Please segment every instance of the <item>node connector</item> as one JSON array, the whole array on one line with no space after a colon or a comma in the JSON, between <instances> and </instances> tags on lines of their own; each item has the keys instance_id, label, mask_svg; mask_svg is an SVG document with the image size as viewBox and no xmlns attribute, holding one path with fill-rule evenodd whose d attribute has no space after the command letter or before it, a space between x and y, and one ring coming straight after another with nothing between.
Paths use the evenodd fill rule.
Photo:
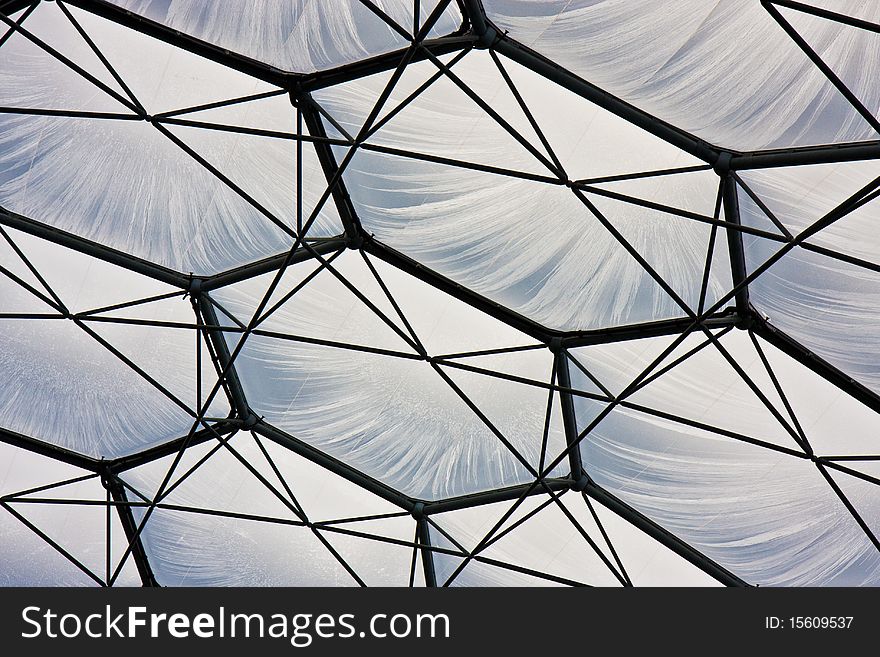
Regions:
<instances>
[{"instance_id":1,"label":"node connector","mask_svg":"<svg viewBox=\"0 0 880 657\"><path fill-rule=\"evenodd\" d=\"M714 171L720 176L724 176L728 174L730 170L730 165L732 158L732 153L725 151L721 151L713 167Z\"/></svg>"},{"instance_id":2,"label":"node connector","mask_svg":"<svg viewBox=\"0 0 880 657\"><path fill-rule=\"evenodd\" d=\"M500 39L500 35L495 28L488 25L486 31L481 34L476 42L475 47L479 49L487 49L495 45L496 42Z\"/></svg>"},{"instance_id":3,"label":"node connector","mask_svg":"<svg viewBox=\"0 0 880 657\"><path fill-rule=\"evenodd\" d=\"M580 492L584 491L591 481L589 477L586 473L582 473L579 479L571 484L571 490L576 492Z\"/></svg>"}]
</instances>

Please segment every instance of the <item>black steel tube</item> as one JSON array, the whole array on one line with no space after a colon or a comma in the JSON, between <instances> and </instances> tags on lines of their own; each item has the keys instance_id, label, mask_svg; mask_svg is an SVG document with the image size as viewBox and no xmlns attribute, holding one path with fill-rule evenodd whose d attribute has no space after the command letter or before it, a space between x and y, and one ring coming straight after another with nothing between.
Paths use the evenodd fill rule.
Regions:
<instances>
[{"instance_id":1,"label":"black steel tube","mask_svg":"<svg viewBox=\"0 0 880 657\"><path fill-rule=\"evenodd\" d=\"M234 365L227 368L231 359L231 354L227 344L224 332L215 328L208 328L206 332L217 356L217 368L219 373L226 369L225 382L226 388L230 396L235 412L241 420L247 420L250 415L250 411L243 388L239 379ZM198 297L199 309L207 326L219 326L217 314L207 292L199 292Z\"/></svg>"},{"instance_id":2,"label":"black steel tube","mask_svg":"<svg viewBox=\"0 0 880 657\"><path fill-rule=\"evenodd\" d=\"M428 515L452 511L506 501L514 500L522 496L524 492L530 489L527 496L546 494L548 488L555 491L567 489L572 486L573 482L570 478L549 478L544 480L545 487L531 483L490 490L441 500L424 503L424 514Z\"/></svg>"},{"instance_id":3,"label":"black steel tube","mask_svg":"<svg viewBox=\"0 0 880 657\"><path fill-rule=\"evenodd\" d=\"M106 471L116 474L135 468L178 452L185 442L188 448L210 441L215 440L217 435L226 436L242 425L239 420L227 420L210 425L211 429L203 428L195 432L190 436L184 436L127 456L119 457L105 462Z\"/></svg>"},{"instance_id":4,"label":"black steel tube","mask_svg":"<svg viewBox=\"0 0 880 657\"><path fill-rule=\"evenodd\" d=\"M80 454L71 450L0 427L0 442L8 444L31 452L93 472L99 472L103 464L98 459Z\"/></svg>"},{"instance_id":5,"label":"black steel tube","mask_svg":"<svg viewBox=\"0 0 880 657\"><path fill-rule=\"evenodd\" d=\"M673 145L710 164L714 165L719 156L719 151L708 143L649 114L604 91L527 47L504 35L499 30L499 38L493 47L498 52L580 96Z\"/></svg>"},{"instance_id":6,"label":"black steel tube","mask_svg":"<svg viewBox=\"0 0 880 657\"><path fill-rule=\"evenodd\" d=\"M880 414L880 395L867 387L814 353L801 343L767 321L760 312L754 311L753 315L754 319L752 331L761 338L834 385L844 392Z\"/></svg>"},{"instance_id":7,"label":"black steel tube","mask_svg":"<svg viewBox=\"0 0 880 657\"><path fill-rule=\"evenodd\" d=\"M382 72L395 69L408 51L404 48L372 57L352 63L308 75L299 83L298 90L309 92L348 82ZM423 40L421 47L412 56L410 61L413 63L426 60L432 55L437 57L471 47L477 41L473 35L448 36Z\"/></svg>"},{"instance_id":8,"label":"black steel tube","mask_svg":"<svg viewBox=\"0 0 880 657\"><path fill-rule=\"evenodd\" d=\"M406 255L368 236L364 236L363 250L377 257L409 274L505 323L542 342L546 342L558 332L549 331L536 322L525 317L463 286L428 268Z\"/></svg>"},{"instance_id":9,"label":"black steel tube","mask_svg":"<svg viewBox=\"0 0 880 657\"><path fill-rule=\"evenodd\" d=\"M311 136L319 138L313 145L328 184L332 182L338 171L338 165L331 146L325 141L327 134L320 115L311 102L310 97L304 97L300 103L300 110L306 128ZM360 223L349 194L340 175L338 180L331 190L332 197L341 219L346 238L355 239L360 233Z\"/></svg>"},{"instance_id":10,"label":"black steel tube","mask_svg":"<svg viewBox=\"0 0 880 657\"><path fill-rule=\"evenodd\" d=\"M418 543L423 546L420 549L426 585L428 587L436 587L437 583L433 552L430 548L432 545L428 523L424 518L417 519L418 539Z\"/></svg>"},{"instance_id":11,"label":"black steel tube","mask_svg":"<svg viewBox=\"0 0 880 657\"><path fill-rule=\"evenodd\" d=\"M137 534L137 524L134 519L131 506L127 504L128 500L124 487L115 476L109 475L104 478L105 485L114 501L119 518L128 541L132 546L130 556L134 561L144 587L158 587L159 585L155 577L142 541L143 533Z\"/></svg>"},{"instance_id":12,"label":"black steel tube","mask_svg":"<svg viewBox=\"0 0 880 657\"><path fill-rule=\"evenodd\" d=\"M407 511L411 511L415 504L415 500L379 481L342 462L314 447L286 433L264 421L261 420L250 429L260 435L265 437L359 486Z\"/></svg>"},{"instance_id":13,"label":"black steel tube","mask_svg":"<svg viewBox=\"0 0 880 657\"><path fill-rule=\"evenodd\" d=\"M204 41L139 15L105 0L63 0L69 4L142 33L230 68L283 88L293 88L300 76L277 68L213 44Z\"/></svg>"},{"instance_id":14,"label":"black steel tube","mask_svg":"<svg viewBox=\"0 0 880 657\"><path fill-rule=\"evenodd\" d=\"M731 170L743 170L831 163L876 159L880 158L880 141L869 141L869 142L837 144L786 149L776 149L733 154L730 163Z\"/></svg>"},{"instance_id":15,"label":"black steel tube","mask_svg":"<svg viewBox=\"0 0 880 657\"><path fill-rule=\"evenodd\" d=\"M574 348L591 345L601 344L668 335L679 334L687 330L695 321L687 316L679 319L662 320L610 328L570 333L561 338L561 343L564 348ZM712 315L703 320L701 324L708 328L725 328L738 323L741 319L735 308L730 308Z\"/></svg>"},{"instance_id":16,"label":"black steel tube","mask_svg":"<svg viewBox=\"0 0 880 657\"><path fill-rule=\"evenodd\" d=\"M734 287L746 280L748 273L746 267L742 231L735 229L741 225L736 181L729 171L722 176L722 199L726 222L733 227L726 230L728 243L732 280ZM748 285L744 285L735 293L735 302L738 313L743 317L749 315L749 298Z\"/></svg>"},{"instance_id":17,"label":"black steel tube","mask_svg":"<svg viewBox=\"0 0 880 657\"><path fill-rule=\"evenodd\" d=\"M572 389L568 358L567 354L561 349L555 353L554 363L558 385L562 388L559 392L564 431L567 446L570 447L578 442L579 433L572 394L567 390ZM569 450L568 454L572 480L578 482L583 475L583 468L581 458L581 452L579 446Z\"/></svg>"},{"instance_id":18,"label":"black steel tube","mask_svg":"<svg viewBox=\"0 0 880 657\"><path fill-rule=\"evenodd\" d=\"M112 248L23 216L0 207L0 223L7 226L124 268L179 288L187 289L190 280L187 275Z\"/></svg>"},{"instance_id":19,"label":"black steel tube","mask_svg":"<svg viewBox=\"0 0 880 657\"><path fill-rule=\"evenodd\" d=\"M609 492L590 481L584 490L585 493L598 502L695 566L727 586L749 586L746 582L697 550Z\"/></svg>"},{"instance_id":20,"label":"black steel tube","mask_svg":"<svg viewBox=\"0 0 880 657\"><path fill-rule=\"evenodd\" d=\"M201 291L210 291L280 269L287 260L289 253L285 252L205 278L201 285ZM307 241L313 252L300 246L289 261L291 265L315 259L315 252L324 255L338 251L346 246L346 241L344 237L337 237L333 238L321 239Z\"/></svg>"}]
</instances>

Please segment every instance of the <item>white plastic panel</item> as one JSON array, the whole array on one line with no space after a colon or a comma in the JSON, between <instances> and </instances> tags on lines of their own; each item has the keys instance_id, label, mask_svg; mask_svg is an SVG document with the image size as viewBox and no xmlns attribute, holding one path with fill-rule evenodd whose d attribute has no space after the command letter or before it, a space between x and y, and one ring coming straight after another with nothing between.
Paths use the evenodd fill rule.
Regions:
<instances>
[{"instance_id":1,"label":"white plastic panel","mask_svg":"<svg viewBox=\"0 0 880 657\"><path fill-rule=\"evenodd\" d=\"M106 582L113 573L124 555L128 542L115 507L110 510L110 533L108 537L106 495L97 474L76 483L63 484L68 480L85 477L91 473L0 442L0 493L8 498L4 501L12 510L0 507L0 552L4 565L0 573L0 586L98 586L98 580ZM140 586L141 582L133 562L129 556L114 583L118 586ZM35 531L34 527L57 545L53 546ZM46 487L45 490L24 494L37 487ZM110 573L106 570L109 543ZM23 517L32 527L14 515L13 511ZM53 504L52 500L60 500L67 503ZM70 558L79 562L80 568Z\"/></svg>"},{"instance_id":2,"label":"white plastic panel","mask_svg":"<svg viewBox=\"0 0 880 657\"><path fill-rule=\"evenodd\" d=\"M584 454L587 470L596 482L750 583L769 585L875 585L880 579L880 560L873 545L822 476L810 462L732 441L723 437L624 410L616 410L591 434Z\"/></svg>"},{"instance_id":3,"label":"white plastic panel","mask_svg":"<svg viewBox=\"0 0 880 657\"><path fill-rule=\"evenodd\" d=\"M45 313L49 318L0 318L0 372L5 383L0 394L0 427L92 456L110 458L136 451L188 433L194 418L111 350L117 350L189 409L196 408L196 335L192 329L151 327L140 323L96 320L110 318L193 324L196 320L190 302L178 296L86 317L80 326L9 277L0 275L0 313ZM173 292L173 288L120 268L10 229L4 229L53 291L71 312L83 312ZM0 256L4 267L20 272L25 281L51 301L50 293L35 278L2 237ZM217 379L206 348L202 343L202 402ZM208 416L226 417L229 406L221 389L208 410ZM103 284L109 279L115 283L108 292ZM89 330L110 345L102 344Z\"/></svg>"},{"instance_id":4,"label":"white plastic panel","mask_svg":"<svg viewBox=\"0 0 880 657\"><path fill-rule=\"evenodd\" d=\"M644 384L626 397L627 402L764 441L792 449L799 449L792 435L795 431L783 403L748 337L741 333L729 334L719 340L720 347L712 343L704 333L698 332L689 336L643 380ZM657 338L619 344L609 350L602 345L573 350L575 357L588 371L602 378L602 373L613 369L620 358L628 359L633 372L632 379L650 364L666 345L673 341L669 338ZM652 375L692 350L697 350L683 361L654 379ZM594 407L591 400L583 398L575 400L576 410L581 406L587 415ZM606 388L619 391L629 386L630 381L617 383L613 374ZM579 386L587 377L576 366L572 370L573 379ZM742 369L745 377L736 371L730 360ZM654 342L647 347L641 342Z\"/></svg>"},{"instance_id":5,"label":"white plastic panel","mask_svg":"<svg viewBox=\"0 0 880 657\"><path fill-rule=\"evenodd\" d=\"M721 434L624 405L614 408L583 440L581 447L585 470L599 484L750 583L766 585L846 585L877 584L880 566L874 546L811 460ZM811 372L760 341L812 448L819 454L876 454L876 417L851 399L847 401ZM718 389L703 380L704 391L680 387L677 400L652 398L656 410L725 429L746 427L752 414L735 391L715 374ZM736 331L721 340L769 398L774 399L772 385L760 362L746 357L748 337ZM606 406L586 399L578 399L576 405L581 429ZM676 367L631 397L634 402L661 392L664 380L674 381L678 376ZM776 442L756 418L751 437L799 451L794 443ZM603 347L583 351L601 364ZM700 366L699 353L692 366ZM871 499L863 490L860 498Z\"/></svg>"},{"instance_id":6,"label":"white plastic panel","mask_svg":"<svg viewBox=\"0 0 880 657\"><path fill-rule=\"evenodd\" d=\"M297 165L302 165L304 213L308 217L327 184L311 145L304 143L302 162L297 162L295 141L206 129L168 125L165 129L254 199L249 202L162 132L144 121L2 113L0 117L0 203L8 209L56 227L183 272L213 273L286 250L294 239L271 218L289 229L296 226ZM74 8L70 9L149 115L274 90L268 85ZM0 98L3 106L109 112L134 116L134 112L17 33L0 50L5 75ZM296 133L295 110L284 95L177 118ZM25 23L35 34L100 77L110 75L56 6L48 3L39 7ZM339 234L342 230L332 203L325 204L309 234L314 237ZM112 78L106 83L126 99L126 95Z\"/></svg>"},{"instance_id":7,"label":"white plastic panel","mask_svg":"<svg viewBox=\"0 0 880 657\"><path fill-rule=\"evenodd\" d=\"M117 5L192 36L282 69L306 72L338 66L405 47L409 44L400 34L358 0L343 0L330 3L304 0L269 0L257 3L232 3L215 0L112 0ZM409 33L413 30L413 0L379 0L375 4ZM429 33L429 37L443 36L458 30L462 19L455 2L451 2ZM419 28L437 5L436 1L421 2Z\"/></svg>"},{"instance_id":8,"label":"white plastic panel","mask_svg":"<svg viewBox=\"0 0 880 657\"><path fill-rule=\"evenodd\" d=\"M414 521L407 515L400 515L400 509L266 439L258 438L271 460L271 464L252 436L238 433L228 441L238 455L214 441L190 449L174 471L161 499L155 497L174 460L171 456L124 473L123 478L144 496L161 504L149 515L143 532L145 547L160 584L180 586L329 586L350 586L358 583L343 564L349 565L361 580L372 585L408 585L412 550L381 540L413 541ZM301 525L305 518L368 536L355 536L325 529L314 531ZM339 524L340 520L382 514L399 514L395 517ZM319 537L318 532L337 552L337 557ZM140 521L147 512L138 508L136 518ZM247 519L230 514L247 514Z\"/></svg>"},{"instance_id":9,"label":"white plastic panel","mask_svg":"<svg viewBox=\"0 0 880 657\"><path fill-rule=\"evenodd\" d=\"M860 266L798 248L783 256L750 285L750 297L754 305L778 328L833 365L875 391L880 391L880 366L876 358L880 344L876 329L880 299L880 274ZM760 238L746 242L746 257L750 270L760 266L780 248L781 244Z\"/></svg>"},{"instance_id":10,"label":"white plastic panel","mask_svg":"<svg viewBox=\"0 0 880 657\"><path fill-rule=\"evenodd\" d=\"M738 173L750 191L760 199L775 218L795 236L822 219L836 208L858 194L880 176L880 162L866 161L744 171ZM872 201L859 207L808 238L807 243L880 265L880 238L875 228L880 217L880 203ZM778 232L777 228L769 228L767 215L744 191L740 189L742 223L756 228ZM748 243L758 238L746 235L743 240Z\"/></svg>"},{"instance_id":11,"label":"white plastic panel","mask_svg":"<svg viewBox=\"0 0 880 657\"><path fill-rule=\"evenodd\" d=\"M330 272L322 271L267 319L259 330L271 331L269 335L251 334L235 364L252 408L272 424L400 490L417 497L446 497L527 481L540 462L548 395L545 385L550 382L552 355L546 350L469 358L466 364L490 371L486 374L439 364L448 381ZM410 277L396 273L377 262L379 273L405 317L412 317L415 334L431 356L492 348L504 349L530 343L528 339ZM248 321L269 284L271 274L215 291L220 304L241 321ZM359 254L347 252L332 265L400 326L405 326L371 279L372 275ZM560 424L552 423L546 452L554 457L565 449ZM290 289L315 267L307 264L290 267L281 288ZM510 381L491 375L494 371L511 372L538 385ZM238 342L237 333L226 334L232 350ZM312 344L313 337L334 341L335 345ZM507 448L505 440L518 452L528 467ZM471 409L462 394L476 406ZM455 336L463 336L457 348Z\"/></svg>"},{"instance_id":12,"label":"white plastic panel","mask_svg":"<svg viewBox=\"0 0 880 657\"><path fill-rule=\"evenodd\" d=\"M374 237L461 284L549 327L572 330L595 328L682 316L687 313L623 245L624 239L688 306L697 306L709 245L710 226L705 221L677 216L673 212L691 212L711 220L719 181L710 170L596 185L627 198L611 198L586 188L580 199L545 162L551 158L489 54L477 50L454 65L451 70L536 151L530 151L452 81L442 76L367 139L367 144L415 152L411 155L358 149L346 168L345 179L362 224ZM571 181L700 165L694 158L508 60L501 61ZM315 97L349 134L358 134L389 77L378 75L316 92ZM380 115L380 121L436 70L429 63L410 66ZM709 300L730 289L729 267L723 255L715 255L709 278ZM652 210L637 204L641 200L669 205L672 211ZM336 146L337 159L345 160L348 150ZM515 174L484 170L487 165L509 170ZM328 122L328 132L342 137ZM442 162L424 160L437 157L448 158Z\"/></svg>"},{"instance_id":13,"label":"white plastic panel","mask_svg":"<svg viewBox=\"0 0 880 657\"><path fill-rule=\"evenodd\" d=\"M738 372L719 349L701 333L690 336L639 380L645 383L623 397L624 403L633 404L647 415L698 424L718 433L731 432L730 440L750 439L798 453L805 451L796 439L801 433L818 456L868 456L880 453L880 418L868 407L760 338L756 339L760 352L745 332L735 330L717 339L719 344L742 371ZM584 370L598 379L612 395L619 395L673 343L675 335L573 349L570 353L580 366L570 366L573 388L587 392L597 392ZM605 403L576 395L574 402L579 423L582 429L605 408ZM693 354L661 374L657 373L693 350Z\"/></svg>"},{"instance_id":14,"label":"white plastic panel","mask_svg":"<svg viewBox=\"0 0 880 657\"><path fill-rule=\"evenodd\" d=\"M448 550L472 552L489 561L472 560L458 573L453 575L463 561L462 557L442 552L434 553L434 559L439 585L451 578L450 585L513 586L557 585L566 580L592 585L621 586L621 577L637 585L718 586L717 582L596 502L588 502L579 493L560 492L556 503L546 494L530 496L517 505L515 500L433 515L430 519L444 531L431 527L432 543ZM475 550L485 540L485 547Z\"/></svg>"},{"instance_id":15,"label":"white plastic panel","mask_svg":"<svg viewBox=\"0 0 880 657\"><path fill-rule=\"evenodd\" d=\"M659 118L715 144L741 150L875 139L879 136L800 49L757 0L629 2L551 0L540 4L526 0L485 0L484 5L490 18L511 36L592 83ZM798 31L829 65L851 85L854 93L873 111L880 102L871 70L877 64L877 36L827 20L794 19ZM832 10L878 23L878 7L873 3L849 0L833 4ZM788 19L798 12L784 11Z\"/></svg>"}]
</instances>

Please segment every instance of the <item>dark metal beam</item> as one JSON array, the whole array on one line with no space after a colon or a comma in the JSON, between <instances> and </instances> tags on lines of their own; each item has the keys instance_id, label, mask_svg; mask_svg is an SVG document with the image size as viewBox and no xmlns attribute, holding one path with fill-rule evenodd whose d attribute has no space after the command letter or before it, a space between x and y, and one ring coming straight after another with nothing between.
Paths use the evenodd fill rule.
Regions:
<instances>
[{"instance_id":1,"label":"dark metal beam","mask_svg":"<svg viewBox=\"0 0 880 657\"><path fill-rule=\"evenodd\" d=\"M395 69L408 51L404 48L345 65L308 75L299 84L298 89L304 92L310 92L351 81L378 73ZM437 57L472 47L476 41L475 36L468 34L462 34L423 40L421 48L413 54L410 61L413 63L426 60L432 55Z\"/></svg>"},{"instance_id":2,"label":"dark metal beam","mask_svg":"<svg viewBox=\"0 0 880 657\"><path fill-rule=\"evenodd\" d=\"M749 586L746 582L694 548L609 492L591 481L586 486L584 493L683 558L701 570L727 586Z\"/></svg>"},{"instance_id":3,"label":"dark metal beam","mask_svg":"<svg viewBox=\"0 0 880 657\"><path fill-rule=\"evenodd\" d=\"M507 307L489 299L427 267L421 263L365 234L362 249L399 269L543 343L549 345L556 339L562 348L568 348L680 333L692 324L693 320L687 317L615 327L582 331L561 331L547 328ZM739 323L742 318L734 308L728 308L705 319L702 324L709 328L723 328Z\"/></svg>"},{"instance_id":4,"label":"dark metal beam","mask_svg":"<svg viewBox=\"0 0 880 657\"><path fill-rule=\"evenodd\" d=\"M722 197L725 220L731 227L726 229L728 243L732 280L734 286L740 285L748 276L745 259L742 231L736 229L741 225L736 180L729 170L722 173ZM748 285L742 285L735 294L735 300L737 311L743 318L749 314L749 296ZM729 155L725 160L729 163Z\"/></svg>"},{"instance_id":5,"label":"dark metal beam","mask_svg":"<svg viewBox=\"0 0 880 657\"><path fill-rule=\"evenodd\" d=\"M134 13L104 0L65 0L67 3L218 63L274 85L290 90L310 91L342 83L395 68L406 51L405 48L381 54L351 63L313 73L306 73L284 70L189 35ZM464 33L461 29L451 35L425 40L421 43L425 49L415 54L412 61L419 61L428 58L427 52L439 56L470 47L476 39L472 35Z\"/></svg>"},{"instance_id":6,"label":"dark metal beam","mask_svg":"<svg viewBox=\"0 0 880 657\"><path fill-rule=\"evenodd\" d=\"M83 455L63 447L37 439L0 427L0 442L8 444L37 454L93 472L99 472L104 464L98 459Z\"/></svg>"},{"instance_id":7,"label":"dark metal beam","mask_svg":"<svg viewBox=\"0 0 880 657\"><path fill-rule=\"evenodd\" d=\"M420 550L422 561L425 580L427 587L437 587L437 582L433 551L431 550L432 544L429 527L425 518L421 517L416 520L417 524L417 541L421 545Z\"/></svg>"},{"instance_id":8,"label":"dark metal beam","mask_svg":"<svg viewBox=\"0 0 880 657\"><path fill-rule=\"evenodd\" d=\"M231 356L224 332L215 328L206 328L205 332L213 347L213 352L216 356L218 362L216 363L218 375L226 370L224 386L231 400L234 411L240 419L247 420L251 413L245 395L244 390L238 377L235 367L230 365ZM206 325L213 327L220 325L213 305L210 300L207 292L197 292L198 306Z\"/></svg>"},{"instance_id":9,"label":"dark metal beam","mask_svg":"<svg viewBox=\"0 0 880 657\"><path fill-rule=\"evenodd\" d=\"M565 437L568 448L578 442L578 430L572 394L568 391L572 389L568 356L562 349L558 349L554 356L554 365L558 383L561 388L559 392ZM581 458L581 452L579 448L569 449L568 454L572 480L576 482L580 480L584 473Z\"/></svg>"},{"instance_id":10,"label":"dark metal beam","mask_svg":"<svg viewBox=\"0 0 880 657\"><path fill-rule=\"evenodd\" d=\"M7 0L3 1L0 1L0 13L10 16L18 11L27 7L35 2L35 0Z\"/></svg>"},{"instance_id":11,"label":"dark metal beam","mask_svg":"<svg viewBox=\"0 0 880 657\"><path fill-rule=\"evenodd\" d=\"M104 0L64 0L66 4L75 6L89 12L210 60L227 67L283 88L292 88L299 79L298 75L286 72L277 68L213 44L201 40L157 22L151 20Z\"/></svg>"},{"instance_id":12,"label":"dark metal beam","mask_svg":"<svg viewBox=\"0 0 880 657\"><path fill-rule=\"evenodd\" d=\"M173 454L177 454L184 443L190 448L203 443L216 440L217 435L226 436L242 426L241 420L229 420L208 425L212 428L203 428L187 436L183 436L137 453L117 458L104 462L105 469L110 473L118 474Z\"/></svg>"},{"instance_id":13,"label":"dark metal beam","mask_svg":"<svg viewBox=\"0 0 880 657\"><path fill-rule=\"evenodd\" d=\"M377 257L416 278L462 301L542 342L548 342L551 337L560 333L546 329L536 322L507 308L432 270L406 255L364 234L362 249L366 252Z\"/></svg>"},{"instance_id":14,"label":"dark metal beam","mask_svg":"<svg viewBox=\"0 0 880 657\"><path fill-rule=\"evenodd\" d=\"M527 496L546 494L547 489L557 491L571 488L574 482L569 478L548 478L543 481L547 488L533 484L534 482L474 493L436 501L424 502L424 515L430 515L501 502L515 500L521 497L525 492Z\"/></svg>"},{"instance_id":15,"label":"dark metal beam","mask_svg":"<svg viewBox=\"0 0 880 657\"><path fill-rule=\"evenodd\" d=\"M10 211L0 207L0 224L7 226L113 264L179 288L186 289L189 285L189 276L162 266L48 225Z\"/></svg>"},{"instance_id":16,"label":"dark metal beam","mask_svg":"<svg viewBox=\"0 0 880 657\"><path fill-rule=\"evenodd\" d=\"M825 145L785 149L776 149L738 153L734 153L730 162L730 169L737 170L760 169L764 168L794 166L880 159L880 140L852 143Z\"/></svg>"},{"instance_id":17,"label":"dark metal beam","mask_svg":"<svg viewBox=\"0 0 880 657\"><path fill-rule=\"evenodd\" d=\"M751 329L757 335L798 362L834 385L844 392L876 412L880 412L880 395L873 391L844 372L814 353L798 341L776 327L757 310L753 310L752 315L753 321Z\"/></svg>"},{"instance_id":18,"label":"dark metal beam","mask_svg":"<svg viewBox=\"0 0 880 657\"><path fill-rule=\"evenodd\" d=\"M142 585L146 587L155 587L159 586L153 572L142 541L142 534L137 533L137 524L134 519L132 510L124 487L115 475L107 474L102 477L102 482L110 493L113 500L127 540L132 547L130 556L134 561L142 581Z\"/></svg>"},{"instance_id":19,"label":"dark metal beam","mask_svg":"<svg viewBox=\"0 0 880 657\"><path fill-rule=\"evenodd\" d=\"M337 176L338 165L331 146L325 141L315 141L313 146L328 184L332 183L335 178L338 180L331 190L332 196L344 228L345 236L350 240L356 239L361 233L360 223L350 197L341 176ZM321 140L327 139L327 135L322 119L308 95L296 99L306 127L310 135Z\"/></svg>"},{"instance_id":20,"label":"dark metal beam","mask_svg":"<svg viewBox=\"0 0 880 657\"><path fill-rule=\"evenodd\" d=\"M561 338L561 343L564 348L574 348L599 344L605 344L630 340L679 334L691 327L694 322L693 318L684 317L675 319L661 320L615 327L568 333ZM731 307L710 316L702 321L701 325L711 329L722 329L738 323L742 320L735 308Z\"/></svg>"},{"instance_id":21,"label":"dark metal beam","mask_svg":"<svg viewBox=\"0 0 880 657\"><path fill-rule=\"evenodd\" d=\"M343 462L261 420L249 429L288 449L378 496L407 511L412 511L416 502L412 498L365 474Z\"/></svg>"},{"instance_id":22,"label":"dark metal beam","mask_svg":"<svg viewBox=\"0 0 880 657\"><path fill-rule=\"evenodd\" d=\"M255 277L265 273L276 271L282 267L288 260L289 253L285 252L204 278L201 285L201 291L210 291ZM324 255L338 251L346 246L346 241L344 237L334 237L332 238L307 240L312 250L300 247L289 260L290 265L315 259L315 253Z\"/></svg>"},{"instance_id":23,"label":"dark metal beam","mask_svg":"<svg viewBox=\"0 0 880 657\"><path fill-rule=\"evenodd\" d=\"M517 42L490 25L497 33L493 48L498 52L593 103L694 156L703 161L714 165L719 156L719 151L709 143L667 123L606 92L576 75L535 51Z\"/></svg>"},{"instance_id":24,"label":"dark metal beam","mask_svg":"<svg viewBox=\"0 0 880 657\"><path fill-rule=\"evenodd\" d=\"M469 22L473 33L481 37L487 32L488 26L486 19L486 15L481 0L463 0L462 5L465 16Z\"/></svg>"},{"instance_id":25,"label":"dark metal beam","mask_svg":"<svg viewBox=\"0 0 880 657\"><path fill-rule=\"evenodd\" d=\"M880 25L851 16L829 11L820 7L808 5L792 0L769 0L770 3L826 19L853 27L869 31L876 33L880 33Z\"/></svg>"}]
</instances>

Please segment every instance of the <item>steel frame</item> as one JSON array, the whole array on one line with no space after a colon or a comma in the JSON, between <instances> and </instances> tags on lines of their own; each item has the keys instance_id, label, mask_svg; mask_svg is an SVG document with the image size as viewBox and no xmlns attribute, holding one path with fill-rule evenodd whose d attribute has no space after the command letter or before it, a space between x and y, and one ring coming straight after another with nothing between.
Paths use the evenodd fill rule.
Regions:
<instances>
[{"instance_id":1,"label":"steel frame","mask_svg":"<svg viewBox=\"0 0 880 657\"><path fill-rule=\"evenodd\" d=\"M206 340L220 381L211 394L227 394L234 410L228 419L208 419L197 408L192 432L174 441L136 454L103 461L0 428L0 441L99 474L129 539L129 549L145 587L158 585L131 508L149 502L135 500L119 474L200 443L216 440L230 450L228 439L242 429L279 444L392 503L416 520L416 536L410 547L421 555L427 585L439 586L433 556L457 551L432 545L430 526L440 530L431 518L458 509L543 495L559 505L557 495L572 490L596 501L722 583L739 587L747 583L591 480L578 446L594 424L580 431L573 401L581 393L572 387L570 348L665 335L707 334L707 343L718 344L712 332L746 328L879 413L880 396L822 359L771 324L749 303L748 286L761 271L748 273L743 253L742 234L751 230L739 222L737 171L880 158L880 141L778 150L739 152L719 148L650 115L568 71L495 27L478 0L460 0L463 24L456 33L437 39L417 34L410 47L312 74L284 71L179 32L102 0L63 0L67 3L271 84L288 93L308 132L292 138L313 145L329 186L327 192L342 219L344 233L334 238L303 239L306 229L295 231L292 251L213 275L194 275L176 271L0 208L0 225L13 228L168 284L192 295L196 322L192 327ZM328 137L320 107L312 99L311 92L382 71L397 71L415 61L433 61L440 75L455 76L437 57L478 47L510 59L705 162L718 173L725 219L698 218L726 231L735 288L729 296L707 310L686 317L590 331L561 331L548 328L443 276L376 239L363 229L346 187L344 172L349 159L337 163L332 145L383 151L358 139L340 140ZM554 355L554 379L548 384L534 382L559 395L567 445L568 477L549 477L550 465L531 483L441 500L421 500L406 495L260 419L251 409L234 365L239 348L231 350L226 336L237 330L244 337L260 330L253 321L236 328L219 319L211 291L259 275L273 273L277 279L293 264L311 261L333 272L332 256L347 247L378 258L535 339ZM775 4L809 13L880 33L878 26L788 0L762 0L768 12L779 20ZM853 473L836 458L815 456L810 450L792 455L813 460L827 478L826 467ZM7 16L34 4L30 0L0 1L0 17L11 31L17 28ZM186 121L172 117L148 117L135 105L136 115L92 118L147 120L157 126ZM430 359L413 333L414 345L439 374L441 359ZM608 407L634 405L623 396L607 395ZM838 79L831 80L862 111L860 103ZM488 559L458 546L461 555L488 563ZM607 535L624 583L629 581ZM424 154L397 150L400 156L427 158ZM811 246L790 238L785 248ZM856 518L871 535L842 493L838 493ZM0 501L7 510L16 497L5 496ZM542 180L550 184L569 184L550 176ZM577 195L586 187L580 183L569 185ZM213 129L247 130L214 124ZM825 71L816 53L807 53ZM508 176L518 173L488 168ZM337 528L320 527L320 531L344 531ZM379 13L369 0L363 4ZM337 553L337 558L358 578Z\"/></svg>"}]
</instances>

